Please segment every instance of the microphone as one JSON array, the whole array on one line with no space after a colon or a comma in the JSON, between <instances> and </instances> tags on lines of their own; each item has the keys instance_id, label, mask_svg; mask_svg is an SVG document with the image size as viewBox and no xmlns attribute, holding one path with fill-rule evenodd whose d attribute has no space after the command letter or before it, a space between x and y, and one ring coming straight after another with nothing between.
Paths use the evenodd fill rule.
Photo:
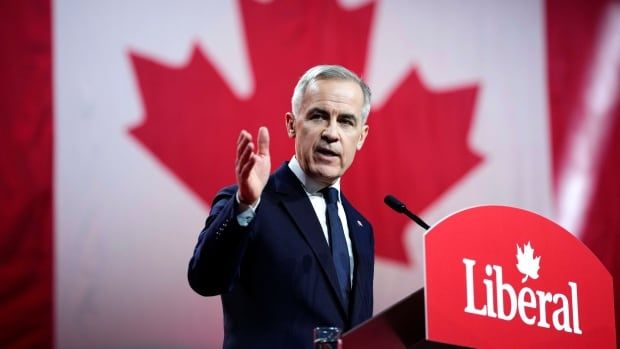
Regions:
<instances>
[{"instance_id":1,"label":"microphone","mask_svg":"<svg viewBox=\"0 0 620 349\"><path fill-rule=\"evenodd\" d=\"M431 227L420 218L407 209L404 203L403 203L392 195L385 195L384 201L388 206L394 210L399 213L405 214L407 216L420 226L426 230L427 230Z\"/></svg>"}]
</instances>

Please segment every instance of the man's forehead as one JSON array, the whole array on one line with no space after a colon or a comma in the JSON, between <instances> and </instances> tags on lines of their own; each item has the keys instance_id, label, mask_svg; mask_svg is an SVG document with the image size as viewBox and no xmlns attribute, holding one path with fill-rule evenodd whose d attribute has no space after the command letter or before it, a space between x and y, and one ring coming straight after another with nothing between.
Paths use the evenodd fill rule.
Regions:
<instances>
[{"instance_id":1,"label":"man's forehead","mask_svg":"<svg viewBox=\"0 0 620 349\"><path fill-rule=\"evenodd\" d=\"M310 109L314 108L331 109L335 108L340 109L346 109L350 112L355 112L355 109L360 109L359 112L363 106L363 92L358 84L354 81L348 80L333 79L329 80L317 80L310 83L303 96L302 103L302 109Z\"/></svg>"}]
</instances>

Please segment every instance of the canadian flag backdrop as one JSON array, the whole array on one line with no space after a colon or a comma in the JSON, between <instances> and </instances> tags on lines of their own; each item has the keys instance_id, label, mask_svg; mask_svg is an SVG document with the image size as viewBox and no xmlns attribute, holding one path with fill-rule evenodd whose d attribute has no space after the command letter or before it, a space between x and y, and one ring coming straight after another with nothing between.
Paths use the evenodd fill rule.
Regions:
<instances>
[{"instance_id":1,"label":"canadian flag backdrop","mask_svg":"<svg viewBox=\"0 0 620 349\"><path fill-rule=\"evenodd\" d=\"M285 135L284 119L297 78L314 64L343 64L361 75L373 90L369 139L342 181L347 195L372 222L376 232L375 314L423 285L422 230L382 205L383 195L393 192L431 225L452 212L477 204L503 204L525 208L553 219L584 241L616 277L620 277L620 100L620 3L616 1L407 1L403 0L231 1L6 1L0 2L0 77L0 338L0 347L117 348L218 348L224 334L219 297L204 298L192 292L186 281L187 264L216 190L234 181L235 138L243 127L254 133L262 124L270 127L273 168L291 157L294 145ZM620 300L620 285L616 282L616 298Z\"/></svg>"}]
</instances>

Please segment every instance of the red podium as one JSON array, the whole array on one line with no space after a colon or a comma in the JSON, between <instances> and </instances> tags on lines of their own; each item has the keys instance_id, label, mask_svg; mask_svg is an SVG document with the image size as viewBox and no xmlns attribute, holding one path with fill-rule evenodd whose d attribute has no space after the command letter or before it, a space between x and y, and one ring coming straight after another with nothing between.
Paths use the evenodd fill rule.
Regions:
<instances>
[{"instance_id":1,"label":"red podium","mask_svg":"<svg viewBox=\"0 0 620 349\"><path fill-rule=\"evenodd\" d=\"M425 287L343 335L343 349L383 348L435 348L452 347L501 348L616 348L612 277L590 250L571 234L550 220L528 211L504 206L482 206L461 211L444 219L427 232L424 239L425 263Z\"/></svg>"}]
</instances>

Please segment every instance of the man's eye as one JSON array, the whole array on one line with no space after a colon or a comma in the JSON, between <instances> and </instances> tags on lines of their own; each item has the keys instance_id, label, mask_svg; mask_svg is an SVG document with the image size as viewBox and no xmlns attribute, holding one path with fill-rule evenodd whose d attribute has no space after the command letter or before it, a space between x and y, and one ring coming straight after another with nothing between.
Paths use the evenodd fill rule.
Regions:
<instances>
[{"instance_id":1,"label":"man's eye","mask_svg":"<svg viewBox=\"0 0 620 349\"><path fill-rule=\"evenodd\" d=\"M353 126L354 126L354 121L352 119L346 118L345 119L341 119L340 122L346 125Z\"/></svg>"}]
</instances>

